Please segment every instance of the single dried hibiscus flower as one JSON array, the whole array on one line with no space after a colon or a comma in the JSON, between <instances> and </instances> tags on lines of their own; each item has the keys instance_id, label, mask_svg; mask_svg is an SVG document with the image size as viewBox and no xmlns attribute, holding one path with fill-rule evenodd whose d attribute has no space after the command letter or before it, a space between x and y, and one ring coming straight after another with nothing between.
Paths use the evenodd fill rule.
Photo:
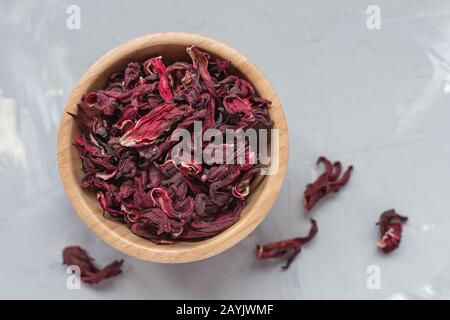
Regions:
<instances>
[{"instance_id":1,"label":"single dried hibiscus flower","mask_svg":"<svg viewBox=\"0 0 450 320\"><path fill-rule=\"evenodd\" d=\"M395 210L391 209L381 214L378 223L380 230L381 238L378 243L378 246L383 252L388 253L396 249L399 245L401 240L402 234L403 225L408 219L408 217L397 214Z\"/></svg>"},{"instance_id":2,"label":"single dried hibiscus flower","mask_svg":"<svg viewBox=\"0 0 450 320\"><path fill-rule=\"evenodd\" d=\"M257 250L256 254L258 259L271 259L280 258L288 254L287 263L281 268L287 270L294 259L301 251L302 246L310 241L314 238L318 231L318 227L316 221L313 219L311 219L311 227L307 236L305 237L300 237L262 245L257 245Z\"/></svg>"},{"instance_id":3,"label":"single dried hibiscus flower","mask_svg":"<svg viewBox=\"0 0 450 320\"><path fill-rule=\"evenodd\" d=\"M116 276L122 273L121 268L124 260L115 261L101 269L100 269L93 264L94 259L89 256L85 250L78 246L72 246L66 247L63 251L63 264L68 266L75 265L79 267L81 272L80 276L82 281L88 284L96 284L108 278Z\"/></svg>"},{"instance_id":4,"label":"single dried hibiscus flower","mask_svg":"<svg viewBox=\"0 0 450 320\"><path fill-rule=\"evenodd\" d=\"M350 179L353 168L353 166L349 166L341 177L342 170L342 166L339 161L332 163L325 157L320 157L317 162L317 166L322 163L325 165L325 172L318 177L315 182L308 184L304 192L304 208L308 210L312 209L317 202L326 195L330 193L337 192L344 186L347 184Z\"/></svg>"}]
</instances>

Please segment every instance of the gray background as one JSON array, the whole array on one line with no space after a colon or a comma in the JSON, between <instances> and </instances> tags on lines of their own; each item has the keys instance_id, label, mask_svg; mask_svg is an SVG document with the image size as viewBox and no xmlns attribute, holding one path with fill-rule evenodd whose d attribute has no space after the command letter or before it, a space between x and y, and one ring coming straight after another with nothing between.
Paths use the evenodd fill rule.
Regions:
<instances>
[{"instance_id":1,"label":"gray background","mask_svg":"<svg viewBox=\"0 0 450 320\"><path fill-rule=\"evenodd\" d=\"M450 109L450 6L448 1L70 1L2 1L0 8L0 298L171 298L190 299L213 298L450 298L450 211ZM289 124L290 154L288 174L277 202L261 226L244 241L222 254L200 262L178 265L160 265L125 257L96 238L79 219L66 198L58 176L56 158L56 132L65 101L77 81L87 68L108 50L134 37L159 31L190 31L218 39L241 51L263 71L279 94ZM354 178L343 191L318 205L313 212L320 229L318 237L306 247L289 271L281 272L279 262L255 261L254 244L302 235L308 228L308 217L301 207L303 186L318 175L313 162L322 154L355 166ZM123 276L92 288L83 286L81 290L67 290L65 269L61 264L61 250L69 244L82 244L102 264L121 257L126 259ZM375 247L378 231L374 224L380 212L393 207L410 217L400 249L388 256L382 255ZM71 3L81 7L81 30L66 29L66 9ZM381 30L368 31L366 7L373 3L381 7ZM381 271L381 290L369 290L366 285L369 265L378 265Z\"/></svg>"}]
</instances>

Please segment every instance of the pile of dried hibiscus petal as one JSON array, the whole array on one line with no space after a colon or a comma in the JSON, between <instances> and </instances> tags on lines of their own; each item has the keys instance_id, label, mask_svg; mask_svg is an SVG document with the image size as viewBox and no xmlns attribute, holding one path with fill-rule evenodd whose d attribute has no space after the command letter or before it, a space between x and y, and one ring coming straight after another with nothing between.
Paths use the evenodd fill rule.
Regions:
<instances>
[{"instance_id":1,"label":"pile of dried hibiscus petal","mask_svg":"<svg viewBox=\"0 0 450 320\"><path fill-rule=\"evenodd\" d=\"M111 75L106 87L83 96L76 114L72 114L82 133L76 137L75 144L79 151L85 175L82 179L81 186L96 192L97 198L106 215L126 224L133 233L156 243L170 243L175 240L200 239L213 236L235 223L239 218L249 192L249 183L261 167L257 162L253 164L223 164L177 163L170 158L171 151L175 144L169 137L177 127L193 131L194 121L202 121L202 131L212 128L218 129L225 136L226 129L271 128L273 124L269 116L268 108L272 102L257 96L253 85L237 76L228 74L229 62L211 57L196 47L190 47L186 50L193 63L179 62L166 66L161 57L151 58L143 63L130 62L125 70ZM245 157L256 156L247 147Z\"/></svg>"}]
</instances>

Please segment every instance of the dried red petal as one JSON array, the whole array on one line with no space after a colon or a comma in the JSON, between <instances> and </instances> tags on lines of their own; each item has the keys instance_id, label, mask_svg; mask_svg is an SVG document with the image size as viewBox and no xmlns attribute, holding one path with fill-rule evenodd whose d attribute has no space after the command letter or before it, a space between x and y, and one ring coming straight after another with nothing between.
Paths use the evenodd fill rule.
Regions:
<instances>
[{"instance_id":1,"label":"dried red petal","mask_svg":"<svg viewBox=\"0 0 450 320\"><path fill-rule=\"evenodd\" d=\"M212 236L229 227L235 223L240 217L242 211L244 207L244 201L240 201L236 203L234 208L221 213L217 215L215 220L209 221L202 220L197 218L190 222L182 234L177 238L181 239L204 238Z\"/></svg>"},{"instance_id":2,"label":"dried red petal","mask_svg":"<svg viewBox=\"0 0 450 320\"><path fill-rule=\"evenodd\" d=\"M122 114L118 120L114 125L117 128L125 131L126 130L130 128L135 122L135 120L138 114L138 108L134 106L130 105L125 108L124 109Z\"/></svg>"},{"instance_id":3,"label":"dried red petal","mask_svg":"<svg viewBox=\"0 0 450 320\"><path fill-rule=\"evenodd\" d=\"M84 138L80 135L77 135L75 138L76 145L83 151L94 155L99 153L99 150L96 148L88 144Z\"/></svg>"},{"instance_id":4,"label":"dried red petal","mask_svg":"<svg viewBox=\"0 0 450 320\"><path fill-rule=\"evenodd\" d=\"M108 278L113 277L118 275L122 272L121 269L124 260L117 260L108 265L101 269L100 269L93 264L94 259L90 258L85 250L78 246L72 246L66 247L63 251L63 264L68 266L75 265L79 267L81 272L80 276L82 281L88 284L96 284Z\"/></svg>"},{"instance_id":5,"label":"dried red petal","mask_svg":"<svg viewBox=\"0 0 450 320\"><path fill-rule=\"evenodd\" d=\"M94 110L102 113L107 116L113 115L115 110L117 106L117 102L115 98L108 96L101 92L92 92L82 97L82 101L84 105L88 108L94 109Z\"/></svg>"},{"instance_id":6,"label":"dried red petal","mask_svg":"<svg viewBox=\"0 0 450 320\"><path fill-rule=\"evenodd\" d=\"M172 124L178 120L181 116L185 114L187 110L184 108L177 108L172 104L164 104L154 109L149 113L137 121L135 125L120 138L120 144L127 147L132 147L138 145L152 144L157 139L165 132L171 129Z\"/></svg>"},{"instance_id":7,"label":"dried red petal","mask_svg":"<svg viewBox=\"0 0 450 320\"><path fill-rule=\"evenodd\" d=\"M258 259L271 259L280 258L286 255L291 251L291 255L288 257L287 262L281 269L288 269L290 265L294 259L301 251L302 246L312 240L318 232L318 227L316 221L313 219L311 219L311 227L309 232L306 237L300 237L292 239L261 245L257 245L257 252L256 254Z\"/></svg>"},{"instance_id":8,"label":"dried red petal","mask_svg":"<svg viewBox=\"0 0 450 320\"><path fill-rule=\"evenodd\" d=\"M209 64L210 68L210 74L214 75L217 78L228 75L227 74L227 70L231 64L231 62L227 60L213 59L212 59Z\"/></svg>"},{"instance_id":9,"label":"dried red petal","mask_svg":"<svg viewBox=\"0 0 450 320\"><path fill-rule=\"evenodd\" d=\"M328 159L324 157L320 157L317 162L317 164L323 163L326 169L324 173L319 176L313 183L307 185L304 194L304 208L308 210L312 209L317 202L326 195L333 192L338 192L341 188L347 184L350 179L353 168L353 166L349 166L345 173L340 177L341 173L342 167L340 162L336 162L332 164Z\"/></svg>"},{"instance_id":10,"label":"dried red petal","mask_svg":"<svg viewBox=\"0 0 450 320\"><path fill-rule=\"evenodd\" d=\"M402 234L403 225L408 219L408 217L397 214L395 210L391 208L391 210L386 211L380 215L379 221L377 224L380 228L381 237L377 245L383 252L388 253L396 249L399 245L401 240Z\"/></svg>"},{"instance_id":11,"label":"dried red petal","mask_svg":"<svg viewBox=\"0 0 450 320\"><path fill-rule=\"evenodd\" d=\"M198 69L201 77L205 84L208 90L213 96L217 95L214 83L210 74L209 75L208 67L209 55L205 52L202 51L194 46L190 46L186 50L193 62L193 66Z\"/></svg>"},{"instance_id":12,"label":"dried red petal","mask_svg":"<svg viewBox=\"0 0 450 320\"><path fill-rule=\"evenodd\" d=\"M147 72L151 73L150 66L155 71L158 76L159 80L159 89L161 97L163 97L166 102L173 100L173 95L171 90L169 84L168 78L165 66L162 60L162 57L157 57L148 60L144 63L144 67Z\"/></svg>"}]
</instances>

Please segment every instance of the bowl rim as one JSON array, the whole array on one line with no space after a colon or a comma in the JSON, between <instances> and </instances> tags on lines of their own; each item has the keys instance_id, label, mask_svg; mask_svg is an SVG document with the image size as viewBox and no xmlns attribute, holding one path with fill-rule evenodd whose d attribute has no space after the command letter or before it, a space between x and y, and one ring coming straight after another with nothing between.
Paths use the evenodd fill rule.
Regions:
<instances>
[{"instance_id":1,"label":"bowl rim","mask_svg":"<svg viewBox=\"0 0 450 320\"><path fill-rule=\"evenodd\" d=\"M242 54L219 41L196 34L183 32L161 32L137 37L114 48L98 59L82 76L67 99L59 125L57 141L57 157L60 177L66 194L75 210L85 224L101 239L114 248L126 254L143 260L164 263L181 263L200 260L216 255L232 247L248 236L259 225L269 212L279 193L286 174L288 158L288 132L287 123L278 96L266 78L256 66ZM279 168L277 174L270 176L265 176L263 189L254 208L245 207L241 217L235 224L212 238L194 242L178 242L168 245L156 245L147 240L134 235L125 226L126 232L121 228L125 225L118 224L98 215L87 203L85 194L76 178L72 153L74 121L66 112L74 109L80 98L87 88L97 80L96 76L101 70L105 70L124 55L151 47L165 45L181 45L186 46L195 45L213 54L218 54L230 57L234 67L249 78L250 72L257 81L251 81L257 90L264 92L264 96L269 96L272 101L272 108L278 108L276 112L279 119L275 124L279 131ZM252 216L244 212L252 210L257 211Z\"/></svg>"}]
</instances>

